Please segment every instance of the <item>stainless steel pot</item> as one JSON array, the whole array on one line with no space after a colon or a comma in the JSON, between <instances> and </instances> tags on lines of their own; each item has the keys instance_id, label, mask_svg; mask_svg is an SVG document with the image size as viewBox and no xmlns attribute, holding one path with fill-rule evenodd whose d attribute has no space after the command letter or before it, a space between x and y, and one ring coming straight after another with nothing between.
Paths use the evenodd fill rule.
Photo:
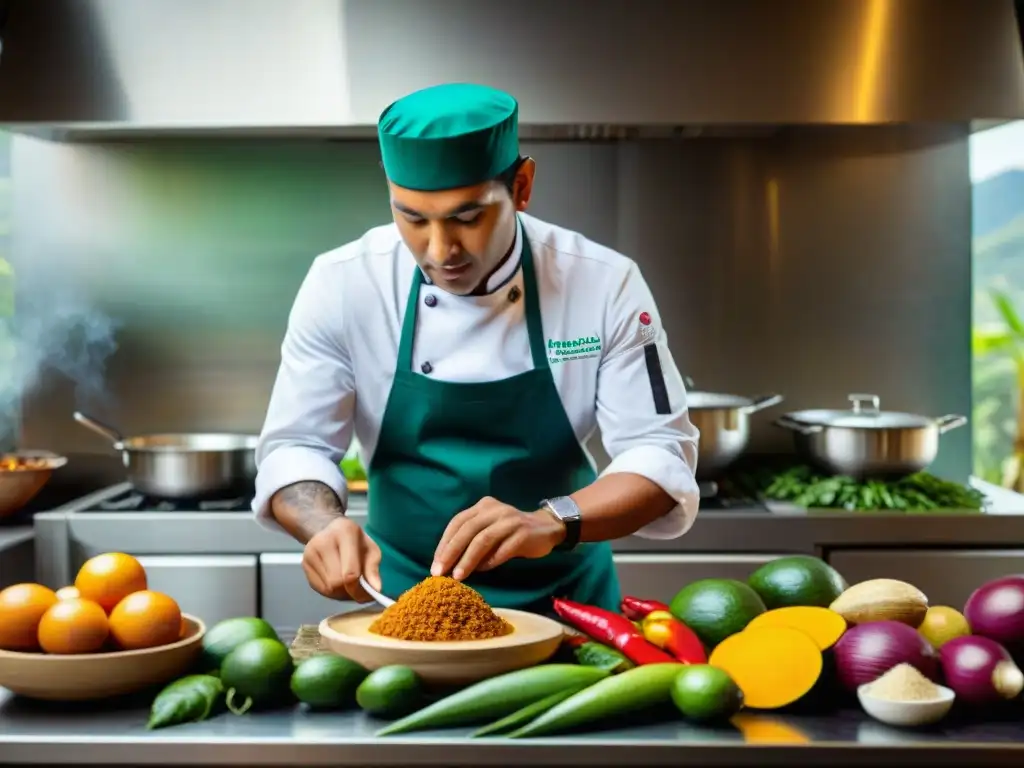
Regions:
<instances>
[{"instance_id":1,"label":"stainless steel pot","mask_svg":"<svg viewBox=\"0 0 1024 768\"><path fill-rule=\"evenodd\" d=\"M775 424L793 431L796 450L804 460L824 471L858 478L873 477L902 477L927 468L937 456L941 434L968 423L967 416L949 415L936 418L910 413L881 411L879 396L870 394L849 394L852 410L807 410L786 414L776 420Z\"/></svg>"},{"instance_id":2,"label":"stainless steel pot","mask_svg":"<svg viewBox=\"0 0 1024 768\"><path fill-rule=\"evenodd\" d=\"M699 481L716 477L737 459L747 447L750 435L749 415L777 404L783 400L783 396L778 394L764 395L751 398L735 395L693 390L694 384L692 379L686 377L688 407L690 419L700 432L696 476Z\"/></svg>"},{"instance_id":3,"label":"stainless steel pot","mask_svg":"<svg viewBox=\"0 0 1024 768\"><path fill-rule=\"evenodd\" d=\"M230 492L250 492L256 477L255 450L258 438L254 435L227 433L171 433L124 437L114 428L76 411L73 417L82 425L112 441L115 450L121 451L130 482L140 493L165 498L196 498Z\"/></svg>"}]
</instances>

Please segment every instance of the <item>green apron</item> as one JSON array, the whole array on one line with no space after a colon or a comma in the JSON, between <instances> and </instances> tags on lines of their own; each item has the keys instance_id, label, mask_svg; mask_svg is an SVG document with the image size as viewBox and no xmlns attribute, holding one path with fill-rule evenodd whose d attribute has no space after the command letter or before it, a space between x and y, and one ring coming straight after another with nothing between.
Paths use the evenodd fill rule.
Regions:
<instances>
[{"instance_id":1,"label":"green apron","mask_svg":"<svg viewBox=\"0 0 1024 768\"><path fill-rule=\"evenodd\" d=\"M382 549L381 577L384 594L396 597L428 576L436 547L452 517L489 495L522 511L536 510L542 499L573 493L596 480L594 469L576 438L557 391L547 358L532 252L524 232L522 252L523 296L533 369L502 380L479 383L449 383L412 371L414 335L422 273L416 268L405 311L395 375L368 474L369 483L367 532ZM550 614L552 597L562 597L619 611L620 591L609 542L580 544L571 552L554 552L540 559L516 558L490 571L473 573L465 580L492 605Z\"/></svg>"}]
</instances>

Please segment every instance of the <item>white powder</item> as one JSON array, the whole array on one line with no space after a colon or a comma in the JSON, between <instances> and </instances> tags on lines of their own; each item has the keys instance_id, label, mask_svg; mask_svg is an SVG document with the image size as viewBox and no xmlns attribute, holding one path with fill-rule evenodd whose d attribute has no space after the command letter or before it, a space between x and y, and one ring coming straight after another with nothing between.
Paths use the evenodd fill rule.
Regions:
<instances>
[{"instance_id":1,"label":"white powder","mask_svg":"<svg viewBox=\"0 0 1024 768\"><path fill-rule=\"evenodd\" d=\"M894 701L924 701L933 700L939 697L940 692L936 685L913 666L907 663L901 663L890 670L870 684L867 690L873 697Z\"/></svg>"}]
</instances>

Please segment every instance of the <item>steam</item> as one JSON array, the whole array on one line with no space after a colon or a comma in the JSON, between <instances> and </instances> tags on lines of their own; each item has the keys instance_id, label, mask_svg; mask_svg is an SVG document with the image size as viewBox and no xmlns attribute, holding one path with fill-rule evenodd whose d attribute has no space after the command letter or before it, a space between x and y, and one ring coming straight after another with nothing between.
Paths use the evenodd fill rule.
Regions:
<instances>
[{"instance_id":1,"label":"steam","mask_svg":"<svg viewBox=\"0 0 1024 768\"><path fill-rule=\"evenodd\" d=\"M63 282L59 276L42 269L19 269L14 275L15 310L12 317L0 315L0 443L8 442L18 429L18 414L22 398L42 384L44 376L54 371L74 383L76 404L104 402L107 398L104 383L106 361L116 349L115 335L117 324L94 306L74 287ZM0 270L0 283L10 278Z\"/></svg>"}]
</instances>

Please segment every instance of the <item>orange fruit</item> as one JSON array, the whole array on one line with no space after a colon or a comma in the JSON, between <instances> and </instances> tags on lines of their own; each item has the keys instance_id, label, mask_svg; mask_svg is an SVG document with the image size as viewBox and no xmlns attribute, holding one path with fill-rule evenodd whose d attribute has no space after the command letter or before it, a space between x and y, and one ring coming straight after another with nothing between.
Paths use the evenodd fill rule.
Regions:
<instances>
[{"instance_id":1,"label":"orange fruit","mask_svg":"<svg viewBox=\"0 0 1024 768\"><path fill-rule=\"evenodd\" d=\"M109 614L120 601L130 594L147 589L147 577L144 569L137 559L124 553L106 553L93 557L84 563L77 574L74 585L82 598L96 602Z\"/></svg>"},{"instance_id":2,"label":"orange fruit","mask_svg":"<svg viewBox=\"0 0 1024 768\"><path fill-rule=\"evenodd\" d=\"M109 633L108 619L102 607L93 601L79 598L59 601L50 607L42 617L38 629L38 642L45 652L53 654L83 654L94 653L102 649Z\"/></svg>"},{"instance_id":3,"label":"orange fruit","mask_svg":"<svg viewBox=\"0 0 1024 768\"><path fill-rule=\"evenodd\" d=\"M33 583L23 583L10 586L0 592L0 649L15 651L33 651L38 650L37 632L40 621L48 609L58 601L56 594L51 590L41 585Z\"/></svg>"},{"instance_id":4,"label":"orange fruit","mask_svg":"<svg viewBox=\"0 0 1024 768\"><path fill-rule=\"evenodd\" d=\"M181 638L182 620L180 608L174 599L160 592L144 590L129 595L119 602L110 614L109 620L111 633L118 646L126 650L150 648L172 643Z\"/></svg>"},{"instance_id":5,"label":"orange fruit","mask_svg":"<svg viewBox=\"0 0 1024 768\"><path fill-rule=\"evenodd\" d=\"M56 591L56 597L60 600L79 599L81 596L77 588L73 586L66 586Z\"/></svg>"}]
</instances>

